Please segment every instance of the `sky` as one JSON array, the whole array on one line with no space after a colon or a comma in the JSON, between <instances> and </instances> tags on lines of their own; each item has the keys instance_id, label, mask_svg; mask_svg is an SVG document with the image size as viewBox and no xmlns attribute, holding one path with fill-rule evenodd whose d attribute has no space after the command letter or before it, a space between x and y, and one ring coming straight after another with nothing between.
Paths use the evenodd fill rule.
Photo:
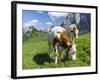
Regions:
<instances>
[{"instance_id":1,"label":"sky","mask_svg":"<svg viewBox=\"0 0 100 80\"><path fill-rule=\"evenodd\" d=\"M23 28L27 28L32 25L37 29L40 30L44 30L48 28L50 26L59 26L62 22L62 20L63 22L68 13L60 12L53 12L49 11L51 12L45 11L41 11L27 10L23 10L22 16L23 22Z\"/></svg>"}]
</instances>

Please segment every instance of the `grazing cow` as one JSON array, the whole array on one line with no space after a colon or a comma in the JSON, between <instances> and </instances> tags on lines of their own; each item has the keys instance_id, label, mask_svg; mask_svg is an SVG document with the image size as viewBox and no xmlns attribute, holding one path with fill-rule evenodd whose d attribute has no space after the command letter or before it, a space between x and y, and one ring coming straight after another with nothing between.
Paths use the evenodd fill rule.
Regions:
<instances>
[{"instance_id":1,"label":"grazing cow","mask_svg":"<svg viewBox=\"0 0 100 80\"><path fill-rule=\"evenodd\" d=\"M60 63L61 59L61 53L62 47L64 49L69 48L69 50L72 46L72 44L73 44L71 39L69 35L68 37L68 34L65 32L58 32L57 35L53 40L53 47L54 47L56 52L55 63L58 63L58 60ZM68 54L67 52L66 54ZM66 57L68 57L67 55Z\"/></svg>"},{"instance_id":2,"label":"grazing cow","mask_svg":"<svg viewBox=\"0 0 100 80\"><path fill-rule=\"evenodd\" d=\"M72 49L71 47L69 52L71 53L72 59L73 60L77 59L76 58L76 46L75 39L78 39L79 31L79 30L75 24L72 24L66 27L66 31L68 32L71 37L71 38L73 41Z\"/></svg>"},{"instance_id":3,"label":"grazing cow","mask_svg":"<svg viewBox=\"0 0 100 80\"><path fill-rule=\"evenodd\" d=\"M51 51L51 49L54 49L56 54L55 55L55 64L59 62L60 62L61 58L61 48L66 49L67 48L71 50L71 48L73 45L73 41L70 35L68 35L70 34L66 32L65 29L59 26L52 28L51 29L48 34L49 50ZM74 50L73 47L72 50ZM72 51L71 53L73 53ZM74 52L75 54L75 51ZM50 52L50 54L51 54L51 53Z\"/></svg>"}]
</instances>

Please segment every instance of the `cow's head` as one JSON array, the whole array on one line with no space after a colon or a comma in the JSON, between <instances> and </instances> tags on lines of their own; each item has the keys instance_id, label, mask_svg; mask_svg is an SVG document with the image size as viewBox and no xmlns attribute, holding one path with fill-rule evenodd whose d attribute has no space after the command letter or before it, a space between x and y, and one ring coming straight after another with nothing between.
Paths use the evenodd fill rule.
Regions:
<instances>
[{"instance_id":1,"label":"cow's head","mask_svg":"<svg viewBox=\"0 0 100 80\"><path fill-rule=\"evenodd\" d=\"M76 27L74 27L71 31L71 32L74 38L75 37L77 39L78 39L79 31L80 30Z\"/></svg>"}]
</instances>

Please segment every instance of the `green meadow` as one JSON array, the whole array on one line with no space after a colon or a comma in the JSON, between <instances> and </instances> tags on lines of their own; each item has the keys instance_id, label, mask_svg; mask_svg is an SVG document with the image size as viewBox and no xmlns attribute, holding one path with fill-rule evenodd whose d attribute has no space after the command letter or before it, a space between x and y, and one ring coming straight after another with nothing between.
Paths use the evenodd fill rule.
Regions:
<instances>
[{"instance_id":1,"label":"green meadow","mask_svg":"<svg viewBox=\"0 0 100 80\"><path fill-rule=\"evenodd\" d=\"M85 33L87 34L80 35L78 40L76 40L77 48L77 55L76 53L77 59L75 61L71 61L73 60L69 57L69 60L66 60L65 57L65 51L62 51L61 62L62 63L56 64L55 64L53 59L50 58L48 51L49 48L48 47L47 37L46 33L42 32L37 32L39 31L29 34L26 34L30 36L26 37L25 36L25 40L23 40L23 44L21 45L23 45L22 52L23 50L22 56L23 54L22 59L22 68L25 69L31 69L46 68L53 68L68 67L79 67L90 66L91 64L91 58L90 47L91 43L90 45L91 40L90 42L91 36L90 38L90 33Z\"/></svg>"}]
</instances>

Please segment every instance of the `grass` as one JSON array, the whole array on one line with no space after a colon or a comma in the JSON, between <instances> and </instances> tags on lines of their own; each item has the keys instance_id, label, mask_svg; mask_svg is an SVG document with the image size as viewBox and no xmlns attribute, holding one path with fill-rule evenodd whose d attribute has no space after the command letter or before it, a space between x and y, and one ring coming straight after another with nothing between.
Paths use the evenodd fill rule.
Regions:
<instances>
[{"instance_id":1,"label":"grass","mask_svg":"<svg viewBox=\"0 0 100 80\"><path fill-rule=\"evenodd\" d=\"M91 52L90 47L90 33L89 33L79 36L79 38L76 42L77 46L77 59L74 61L73 62L70 58L68 61L64 59L64 56L65 54L63 50L62 54L63 54L62 58L62 62L58 64L55 64L53 60L49 57L48 50L48 44L46 36L46 34L38 32L36 32L32 34L32 36L23 42L23 53L22 64L22 68L25 69L29 69L44 68L51 68L66 67L75 67L90 66L91 64L91 57L90 50Z\"/></svg>"}]
</instances>

